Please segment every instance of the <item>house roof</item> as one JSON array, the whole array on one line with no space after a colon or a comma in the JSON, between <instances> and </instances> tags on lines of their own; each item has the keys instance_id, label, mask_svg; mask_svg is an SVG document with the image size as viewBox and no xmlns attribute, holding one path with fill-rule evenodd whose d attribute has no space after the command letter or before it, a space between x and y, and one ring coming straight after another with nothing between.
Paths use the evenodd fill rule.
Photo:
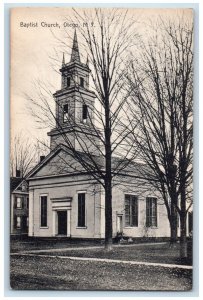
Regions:
<instances>
[{"instance_id":1,"label":"house roof","mask_svg":"<svg viewBox=\"0 0 203 300\"><path fill-rule=\"evenodd\" d=\"M22 181L22 178L18 177L11 177L10 180L10 191L13 192Z\"/></svg>"},{"instance_id":2,"label":"house roof","mask_svg":"<svg viewBox=\"0 0 203 300\"><path fill-rule=\"evenodd\" d=\"M12 193L17 192L24 193L28 193L27 187L28 185L27 181L25 179L18 177L11 177L10 180L10 192ZM26 190L22 189L22 187L25 182L26 186Z\"/></svg>"}]
</instances>

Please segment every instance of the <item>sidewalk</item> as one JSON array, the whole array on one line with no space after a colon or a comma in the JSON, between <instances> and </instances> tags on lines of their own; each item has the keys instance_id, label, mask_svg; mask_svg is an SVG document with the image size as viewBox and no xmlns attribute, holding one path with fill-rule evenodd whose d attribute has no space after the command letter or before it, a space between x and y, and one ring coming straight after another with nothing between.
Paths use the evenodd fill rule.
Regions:
<instances>
[{"instance_id":1,"label":"sidewalk","mask_svg":"<svg viewBox=\"0 0 203 300\"><path fill-rule=\"evenodd\" d=\"M168 268L172 268L185 269L191 270L193 266L189 265L187 261L181 262L178 257L179 253L178 248L178 244L176 248L169 248L167 243L146 243L144 244L116 245L114 245L112 251L105 251L104 246L100 246L70 247L66 248L33 250L22 251L11 253L11 256L25 256L58 258L65 259L85 261L92 261L112 263L119 263L135 265L156 266Z\"/></svg>"},{"instance_id":2,"label":"sidewalk","mask_svg":"<svg viewBox=\"0 0 203 300\"><path fill-rule=\"evenodd\" d=\"M96 249L104 249L104 245L100 245L102 246L86 246L80 247L82 246L76 247L59 248L47 249L28 250L26 250L10 253L13 254L19 254L38 253L47 253L57 252L72 251ZM114 243L113 248L118 248L135 247L146 246L161 245L168 244L165 242L162 242L158 243L151 243L133 244L115 244Z\"/></svg>"},{"instance_id":3,"label":"sidewalk","mask_svg":"<svg viewBox=\"0 0 203 300\"><path fill-rule=\"evenodd\" d=\"M12 256L19 256L17 255L24 256L37 256L45 258L52 258L67 259L71 260L88 261L104 262L109 263L130 264L128 265L141 265L148 266L161 267L175 269L185 269L192 270L193 268L192 266L184 265L167 264L159 263L144 262L136 261L130 261L111 259L94 258L78 257L65 256L45 255L36 254L22 253L13 253Z\"/></svg>"}]
</instances>

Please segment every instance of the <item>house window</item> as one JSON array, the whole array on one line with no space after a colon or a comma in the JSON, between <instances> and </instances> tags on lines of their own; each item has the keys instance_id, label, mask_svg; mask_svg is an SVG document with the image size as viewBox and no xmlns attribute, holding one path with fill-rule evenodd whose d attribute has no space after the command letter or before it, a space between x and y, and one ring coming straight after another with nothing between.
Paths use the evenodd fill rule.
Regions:
<instances>
[{"instance_id":1,"label":"house window","mask_svg":"<svg viewBox=\"0 0 203 300\"><path fill-rule=\"evenodd\" d=\"M17 216L16 221L16 228L20 229L21 227L21 217L19 216Z\"/></svg>"},{"instance_id":2,"label":"house window","mask_svg":"<svg viewBox=\"0 0 203 300\"><path fill-rule=\"evenodd\" d=\"M84 78L80 77L80 86L83 87L84 87Z\"/></svg>"},{"instance_id":3,"label":"house window","mask_svg":"<svg viewBox=\"0 0 203 300\"><path fill-rule=\"evenodd\" d=\"M153 197L147 197L146 200L146 227L157 227L157 198Z\"/></svg>"},{"instance_id":4,"label":"house window","mask_svg":"<svg viewBox=\"0 0 203 300\"><path fill-rule=\"evenodd\" d=\"M27 196L27 209L29 209L29 198Z\"/></svg>"},{"instance_id":5,"label":"house window","mask_svg":"<svg viewBox=\"0 0 203 300\"><path fill-rule=\"evenodd\" d=\"M47 227L47 196L41 196L41 227Z\"/></svg>"},{"instance_id":6,"label":"house window","mask_svg":"<svg viewBox=\"0 0 203 300\"><path fill-rule=\"evenodd\" d=\"M178 212L177 214L177 228L181 227L180 226L180 222Z\"/></svg>"},{"instance_id":7,"label":"house window","mask_svg":"<svg viewBox=\"0 0 203 300\"><path fill-rule=\"evenodd\" d=\"M63 122L66 122L68 119L68 104L65 104L63 107Z\"/></svg>"},{"instance_id":8,"label":"house window","mask_svg":"<svg viewBox=\"0 0 203 300\"><path fill-rule=\"evenodd\" d=\"M136 196L132 195L125 195L125 226L136 227L138 226L138 198Z\"/></svg>"},{"instance_id":9,"label":"house window","mask_svg":"<svg viewBox=\"0 0 203 300\"><path fill-rule=\"evenodd\" d=\"M24 182L22 185L22 191L25 192L26 190L26 184Z\"/></svg>"},{"instance_id":10,"label":"house window","mask_svg":"<svg viewBox=\"0 0 203 300\"><path fill-rule=\"evenodd\" d=\"M70 77L67 77L67 87L70 87L70 81L71 83Z\"/></svg>"},{"instance_id":11,"label":"house window","mask_svg":"<svg viewBox=\"0 0 203 300\"><path fill-rule=\"evenodd\" d=\"M85 227L85 193L79 193L78 196L78 227Z\"/></svg>"},{"instance_id":12,"label":"house window","mask_svg":"<svg viewBox=\"0 0 203 300\"><path fill-rule=\"evenodd\" d=\"M86 104L83 104L83 112L82 110L83 123L86 123L87 122L88 108Z\"/></svg>"},{"instance_id":13,"label":"house window","mask_svg":"<svg viewBox=\"0 0 203 300\"><path fill-rule=\"evenodd\" d=\"M18 209L22 209L22 198L18 197L16 199L16 208Z\"/></svg>"}]
</instances>

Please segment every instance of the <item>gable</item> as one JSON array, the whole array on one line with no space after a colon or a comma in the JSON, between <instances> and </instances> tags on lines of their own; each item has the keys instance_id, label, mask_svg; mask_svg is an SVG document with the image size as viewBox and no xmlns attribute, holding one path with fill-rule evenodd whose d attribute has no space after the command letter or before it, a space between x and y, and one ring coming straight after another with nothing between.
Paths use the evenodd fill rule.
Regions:
<instances>
[{"instance_id":1,"label":"gable","mask_svg":"<svg viewBox=\"0 0 203 300\"><path fill-rule=\"evenodd\" d=\"M21 182L22 180L22 178L16 177L11 177L10 180L10 190L12 193Z\"/></svg>"},{"instance_id":2,"label":"gable","mask_svg":"<svg viewBox=\"0 0 203 300\"><path fill-rule=\"evenodd\" d=\"M55 176L65 174L71 174L84 171L84 170L78 162L69 154L64 149L60 149L54 153L50 153L43 161L43 162L36 167L36 170L33 170L28 178L42 177L49 176Z\"/></svg>"},{"instance_id":3,"label":"gable","mask_svg":"<svg viewBox=\"0 0 203 300\"><path fill-rule=\"evenodd\" d=\"M27 181L21 178L17 177L11 177L10 180L10 191L13 192L28 192L28 185Z\"/></svg>"}]
</instances>

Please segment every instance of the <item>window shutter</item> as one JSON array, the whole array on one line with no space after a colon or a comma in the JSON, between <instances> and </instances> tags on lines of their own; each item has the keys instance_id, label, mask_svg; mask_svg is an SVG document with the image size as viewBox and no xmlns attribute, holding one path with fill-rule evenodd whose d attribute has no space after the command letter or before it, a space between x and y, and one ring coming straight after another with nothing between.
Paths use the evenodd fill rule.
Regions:
<instances>
[{"instance_id":1,"label":"window shutter","mask_svg":"<svg viewBox=\"0 0 203 300\"><path fill-rule=\"evenodd\" d=\"M79 194L78 195L78 227L85 227L85 193L81 193Z\"/></svg>"},{"instance_id":2,"label":"window shutter","mask_svg":"<svg viewBox=\"0 0 203 300\"><path fill-rule=\"evenodd\" d=\"M132 224L130 225L134 226L138 226L138 202L137 197L133 196L132 197L131 204L132 220Z\"/></svg>"},{"instance_id":3,"label":"window shutter","mask_svg":"<svg viewBox=\"0 0 203 300\"><path fill-rule=\"evenodd\" d=\"M154 222L155 223L152 225L157 227L157 199L155 198L153 198L154 202Z\"/></svg>"},{"instance_id":4,"label":"window shutter","mask_svg":"<svg viewBox=\"0 0 203 300\"><path fill-rule=\"evenodd\" d=\"M42 196L41 199L41 225L42 227L46 227L47 225L47 196Z\"/></svg>"},{"instance_id":5,"label":"window shutter","mask_svg":"<svg viewBox=\"0 0 203 300\"><path fill-rule=\"evenodd\" d=\"M150 199L148 198L146 198L146 227L150 227L150 220L149 222L150 216Z\"/></svg>"},{"instance_id":6,"label":"window shutter","mask_svg":"<svg viewBox=\"0 0 203 300\"><path fill-rule=\"evenodd\" d=\"M79 193L78 198L78 227L82 226L81 225L81 196Z\"/></svg>"},{"instance_id":7,"label":"window shutter","mask_svg":"<svg viewBox=\"0 0 203 300\"><path fill-rule=\"evenodd\" d=\"M81 220L82 226L85 226L85 194L82 194L82 198L81 213L82 216Z\"/></svg>"},{"instance_id":8,"label":"window shutter","mask_svg":"<svg viewBox=\"0 0 203 300\"><path fill-rule=\"evenodd\" d=\"M14 207L16 210L17 206L17 197L15 197L14 200Z\"/></svg>"},{"instance_id":9,"label":"window shutter","mask_svg":"<svg viewBox=\"0 0 203 300\"><path fill-rule=\"evenodd\" d=\"M125 195L125 224L126 226L130 226L130 197L129 195Z\"/></svg>"},{"instance_id":10,"label":"window shutter","mask_svg":"<svg viewBox=\"0 0 203 300\"><path fill-rule=\"evenodd\" d=\"M153 197L147 197L146 200L146 227L157 226L157 198Z\"/></svg>"},{"instance_id":11,"label":"window shutter","mask_svg":"<svg viewBox=\"0 0 203 300\"><path fill-rule=\"evenodd\" d=\"M14 227L16 230L17 226L17 217L18 216L14 215Z\"/></svg>"}]
</instances>

